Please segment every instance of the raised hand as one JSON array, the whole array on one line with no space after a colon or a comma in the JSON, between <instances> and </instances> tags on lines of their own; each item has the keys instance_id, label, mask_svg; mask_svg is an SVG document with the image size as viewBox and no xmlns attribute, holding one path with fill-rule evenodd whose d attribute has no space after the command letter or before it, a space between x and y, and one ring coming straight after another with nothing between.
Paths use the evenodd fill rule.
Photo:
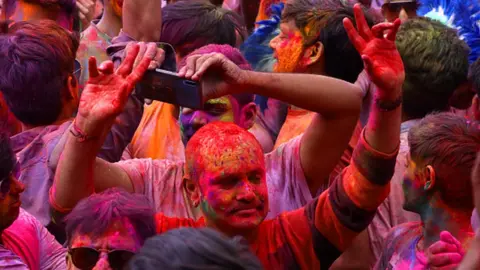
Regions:
<instances>
[{"instance_id":1,"label":"raised hand","mask_svg":"<svg viewBox=\"0 0 480 270\"><path fill-rule=\"evenodd\" d=\"M360 4L354 5L354 13L357 26L357 30L349 19L345 18L343 22L350 40L362 57L364 61L365 67L373 83L379 88L380 94L386 94L395 91L401 91L401 87L405 76L403 63L399 53L396 48L395 43L396 34L400 26L401 22L398 18L394 23L381 23L374 26L370 30L365 18Z\"/></svg>"},{"instance_id":2,"label":"raised hand","mask_svg":"<svg viewBox=\"0 0 480 270\"><path fill-rule=\"evenodd\" d=\"M428 261L429 269L436 270L452 270L457 268L464 257L465 253L460 242L447 231L443 231L440 235L440 240L430 246L427 250L427 257Z\"/></svg>"},{"instance_id":3,"label":"raised hand","mask_svg":"<svg viewBox=\"0 0 480 270\"><path fill-rule=\"evenodd\" d=\"M186 65L179 71L178 75L192 80L200 80L205 101L209 99L216 98L226 95L233 94L236 92L245 80L245 76L246 71L242 69L228 59L223 54L217 53L211 53L209 54L189 56L186 60Z\"/></svg>"},{"instance_id":4,"label":"raised hand","mask_svg":"<svg viewBox=\"0 0 480 270\"><path fill-rule=\"evenodd\" d=\"M85 87L81 97L77 119L94 126L102 126L106 121L114 119L123 109L134 86L143 76L150 64L156 51L155 46L149 46L145 55L138 65L134 69L134 63L139 51L139 45L129 45L127 48L126 58L115 72L112 61L103 62L97 69L96 60L93 56L89 60L89 71L90 77Z\"/></svg>"},{"instance_id":5,"label":"raised hand","mask_svg":"<svg viewBox=\"0 0 480 270\"><path fill-rule=\"evenodd\" d=\"M85 29L89 26L90 22L94 19L95 11L95 1L93 0L76 0L76 4L78 11L79 17L81 21L84 28Z\"/></svg>"}]
</instances>

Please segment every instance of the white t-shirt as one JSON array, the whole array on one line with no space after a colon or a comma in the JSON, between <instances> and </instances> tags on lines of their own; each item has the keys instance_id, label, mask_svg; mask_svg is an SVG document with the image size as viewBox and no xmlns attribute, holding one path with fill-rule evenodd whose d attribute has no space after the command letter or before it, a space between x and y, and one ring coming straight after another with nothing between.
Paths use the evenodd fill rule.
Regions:
<instances>
[{"instance_id":1,"label":"white t-shirt","mask_svg":"<svg viewBox=\"0 0 480 270\"><path fill-rule=\"evenodd\" d=\"M137 159L122 161L117 163L124 169L131 179L135 192L146 195L154 204L156 212L161 212L167 216L183 218L190 218L197 219L201 217L199 208L194 209L186 195L182 185L184 162L174 162L167 160ZM284 211L289 211L298 209L313 199L306 181L304 173L301 165L299 152L301 139L301 136L299 136L282 145L274 151L265 155L267 184L269 195L269 212L266 219L274 218Z\"/></svg>"}]
</instances>

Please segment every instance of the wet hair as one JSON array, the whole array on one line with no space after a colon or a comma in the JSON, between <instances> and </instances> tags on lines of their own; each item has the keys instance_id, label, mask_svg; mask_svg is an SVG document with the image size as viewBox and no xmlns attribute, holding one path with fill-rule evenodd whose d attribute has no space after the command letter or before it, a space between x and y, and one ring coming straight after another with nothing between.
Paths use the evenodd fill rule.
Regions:
<instances>
[{"instance_id":1,"label":"wet hair","mask_svg":"<svg viewBox=\"0 0 480 270\"><path fill-rule=\"evenodd\" d=\"M216 6L208 1L203 0L194 0L190 1L179 1L165 6L162 10L162 33L160 41L171 44L182 58L195 50L203 46L211 44L226 44L234 47L238 43L237 36L237 32L244 41L247 35L247 30L242 18L234 12Z\"/></svg>"},{"instance_id":2,"label":"wet hair","mask_svg":"<svg viewBox=\"0 0 480 270\"><path fill-rule=\"evenodd\" d=\"M231 61L244 70L252 70L250 65L246 59L243 56L239 50L229 45L223 45L211 44L200 48L196 50L191 53L181 61L178 68L180 69L185 66L187 58L192 55L200 55L212 53L220 53L222 54ZM254 101L254 94L243 93L241 94L234 94L232 95L237 101L241 107L250 103Z\"/></svg>"},{"instance_id":3,"label":"wet hair","mask_svg":"<svg viewBox=\"0 0 480 270\"><path fill-rule=\"evenodd\" d=\"M321 42L324 48L325 68L325 74L328 76L354 83L364 68L363 60L351 42L343 25L343 18L349 18L355 25L355 20L352 6L337 0L294 0L286 2L282 17L282 22L294 21L296 26L302 34L304 41L304 47L309 47L317 42ZM369 27L374 25L372 14L367 10L365 10L365 16Z\"/></svg>"},{"instance_id":4,"label":"wet hair","mask_svg":"<svg viewBox=\"0 0 480 270\"><path fill-rule=\"evenodd\" d=\"M439 192L442 200L451 207L461 209L469 210L473 209L473 203L471 179L471 175L477 154L480 149L480 129L477 122L470 122L462 117L448 112L428 115L409 131L408 138L411 159L418 164L427 165L431 165L435 171L435 187Z\"/></svg>"},{"instance_id":5,"label":"wet hair","mask_svg":"<svg viewBox=\"0 0 480 270\"><path fill-rule=\"evenodd\" d=\"M79 44L78 37L67 31L53 21L47 20L39 20L39 21L19 22L13 24L5 35L0 35L0 83L0 89L9 108L16 118L23 123L34 126L49 125L56 121L62 109L62 91L66 91L69 76L73 73L74 61Z\"/></svg>"},{"instance_id":6,"label":"wet hair","mask_svg":"<svg viewBox=\"0 0 480 270\"><path fill-rule=\"evenodd\" d=\"M127 219L132 225L140 239L142 246L146 239L156 234L156 229L154 217L155 212L150 202L144 195L138 194L133 194L119 188L110 188L101 193L94 194L80 201L71 212L64 220L66 224L67 244L71 244L72 238L75 233L86 234L93 234L93 237L98 237L105 233L113 222L124 219Z\"/></svg>"},{"instance_id":7,"label":"wet hair","mask_svg":"<svg viewBox=\"0 0 480 270\"><path fill-rule=\"evenodd\" d=\"M141 249L129 262L128 269L133 270L142 269L166 269L199 270L204 269L219 270L223 269L228 270L258 270L263 269L261 264L257 257L251 253L245 239L239 237L229 238L219 232L209 228L182 228L171 230L163 234L155 236L147 240Z\"/></svg>"},{"instance_id":8,"label":"wet hair","mask_svg":"<svg viewBox=\"0 0 480 270\"><path fill-rule=\"evenodd\" d=\"M8 177L13 170L16 163L16 157L12 150L8 133L5 126L4 128L3 124L1 128L0 126L0 181L5 178Z\"/></svg>"},{"instance_id":9,"label":"wet hair","mask_svg":"<svg viewBox=\"0 0 480 270\"><path fill-rule=\"evenodd\" d=\"M469 52L469 48L466 43L459 38L455 30L448 27L437 21L426 18L417 18L406 21L401 26L397 34L396 41L396 45L404 63L405 73L405 80L403 86L403 113L410 118L421 118L430 113L436 111L445 111L449 109L449 102L450 98L456 89L463 83L467 81L467 77L469 65L468 58Z\"/></svg>"},{"instance_id":10,"label":"wet hair","mask_svg":"<svg viewBox=\"0 0 480 270\"><path fill-rule=\"evenodd\" d=\"M480 58L478 58L475 62L471 64L469 71L469 79L472 83L473 89L480 97Z\"/></svg>"},{"instance_id":11,"label":"wet hair","mask_svg":"<svg viewBox=\"0 0 480 270\"><path fill-rule=\"evenodd\" d=\"M223 157L235 155L235 149L241 149L241 151L248 151L257 156L262 158L258 161L263 163L263 151L261 146L253 134L233 123L229 122L212 122L200 128L192 137L188 142L185 149L185 176L194 181L198 181L198 172L203 171L205 166L211 161Z\"/></svg>"}]
</instances>

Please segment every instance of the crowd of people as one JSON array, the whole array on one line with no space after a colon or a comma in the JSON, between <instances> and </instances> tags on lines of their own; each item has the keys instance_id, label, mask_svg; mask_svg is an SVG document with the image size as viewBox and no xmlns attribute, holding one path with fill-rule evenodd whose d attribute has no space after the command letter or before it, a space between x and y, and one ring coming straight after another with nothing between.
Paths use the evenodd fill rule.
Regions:
<instances>
[{"instance_id":1,"label":"crowd of people","mask_svg":"<svg viewBox=\"0 0 480 270\"><path fill-rule=\"evenodd\" d=\"M480 269L480 82L480 3L476 0L451 1L450 9L469 14L471 33L455 23L466 16L451 16L447 21L419 11L429 6L420 0L86 0L2 0L0 7L0 269L81 269L248 269L399 269ZM179 78L196 82L201 90L202 108L190 108L146 98L138 85L146 73L160 69L175 73Z\"/></svg>"}]
</instances>

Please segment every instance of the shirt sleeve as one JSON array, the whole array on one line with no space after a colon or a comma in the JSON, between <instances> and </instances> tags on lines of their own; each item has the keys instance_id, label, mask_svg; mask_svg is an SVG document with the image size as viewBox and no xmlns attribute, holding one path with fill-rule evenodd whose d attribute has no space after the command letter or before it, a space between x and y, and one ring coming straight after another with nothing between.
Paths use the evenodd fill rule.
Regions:
<instances>
[{"instance_id":1,"label":"shirt sleeve","mask_svg":"<svg viewBox=\"0 0 480 270\"><path fill-rule=\"evenodd\" d=\"M5 248L4 246L0 245L0 267L1 269L10 270L27 270L29 269L27 265L22 261L20 257L15 254L11 251Z\"/></svg>"},{"instance_id":2,"label":"shirt sleeve","mask_svg":"<svg viewBox=\"0 0 480 270\"><path fill-rule=\"evenodd\" d=\"M285 217L292 231L287 231L289 244L293 249L298 262L312 262L312 253L305 249L311 246L323 269L328 269L341 254L345 250L350 246L355 237L365 229L374 217L377 208L388 195L389 191L389 181L393 175L397 151L391 155L375 151L365 140L363 131L362 135L354 151L351 163L337 178L331 187L314 200L310 202L300 211L289 212ZM291 225L301 223L304 218L311 229L299 231L299 225ZM308 233L312 237L305 237Z\"/></svg>"},{"instance_id":3,"label":"shirt sleeve","mask_svg":"<svg viewBox=\"0 0 480 270\"><path fill-rule=\"evenodd\" d=\"M267 175L267 184L269 195L269 212L266 219L274 218L283 212L296 210L304 206L313 199L306 180L300 161L300 145L302 136L299 136L284 144L265 156Z\"/></svg>"},{"instance_id":4,"label":"shirt sleeve","mask_svg":"<svg viewBox=\"0 0 480 270\"><path fill-rule=\"evenodd\" d=\"M145 195L154 204L156 212L161 212L168 216L189 217L188 207L185 202L183 195L182 182L183 184L183 163L179 162L178 163L167 160L137 159L122 161L117 163L127 174L130 178L135 191L133 192Z\"/></svg>"},{"instance_id":5,"label":"shirt sleeve","mask_svg":"<svg viewBox=\"0 0 480 270\"><path fill-rule=\"evenodd\" d=\"M38 248L40 263L39 268L40 270L55 269L66 269L66 262L65 258L66 254L66 249L61 246L56 240L54 236L48 232L48 231L36 218L24 211L22 214L22 218L25 225L29 223L32 229L36 230L36 234L38 239Z\"/></svg>"}]
</instances>

